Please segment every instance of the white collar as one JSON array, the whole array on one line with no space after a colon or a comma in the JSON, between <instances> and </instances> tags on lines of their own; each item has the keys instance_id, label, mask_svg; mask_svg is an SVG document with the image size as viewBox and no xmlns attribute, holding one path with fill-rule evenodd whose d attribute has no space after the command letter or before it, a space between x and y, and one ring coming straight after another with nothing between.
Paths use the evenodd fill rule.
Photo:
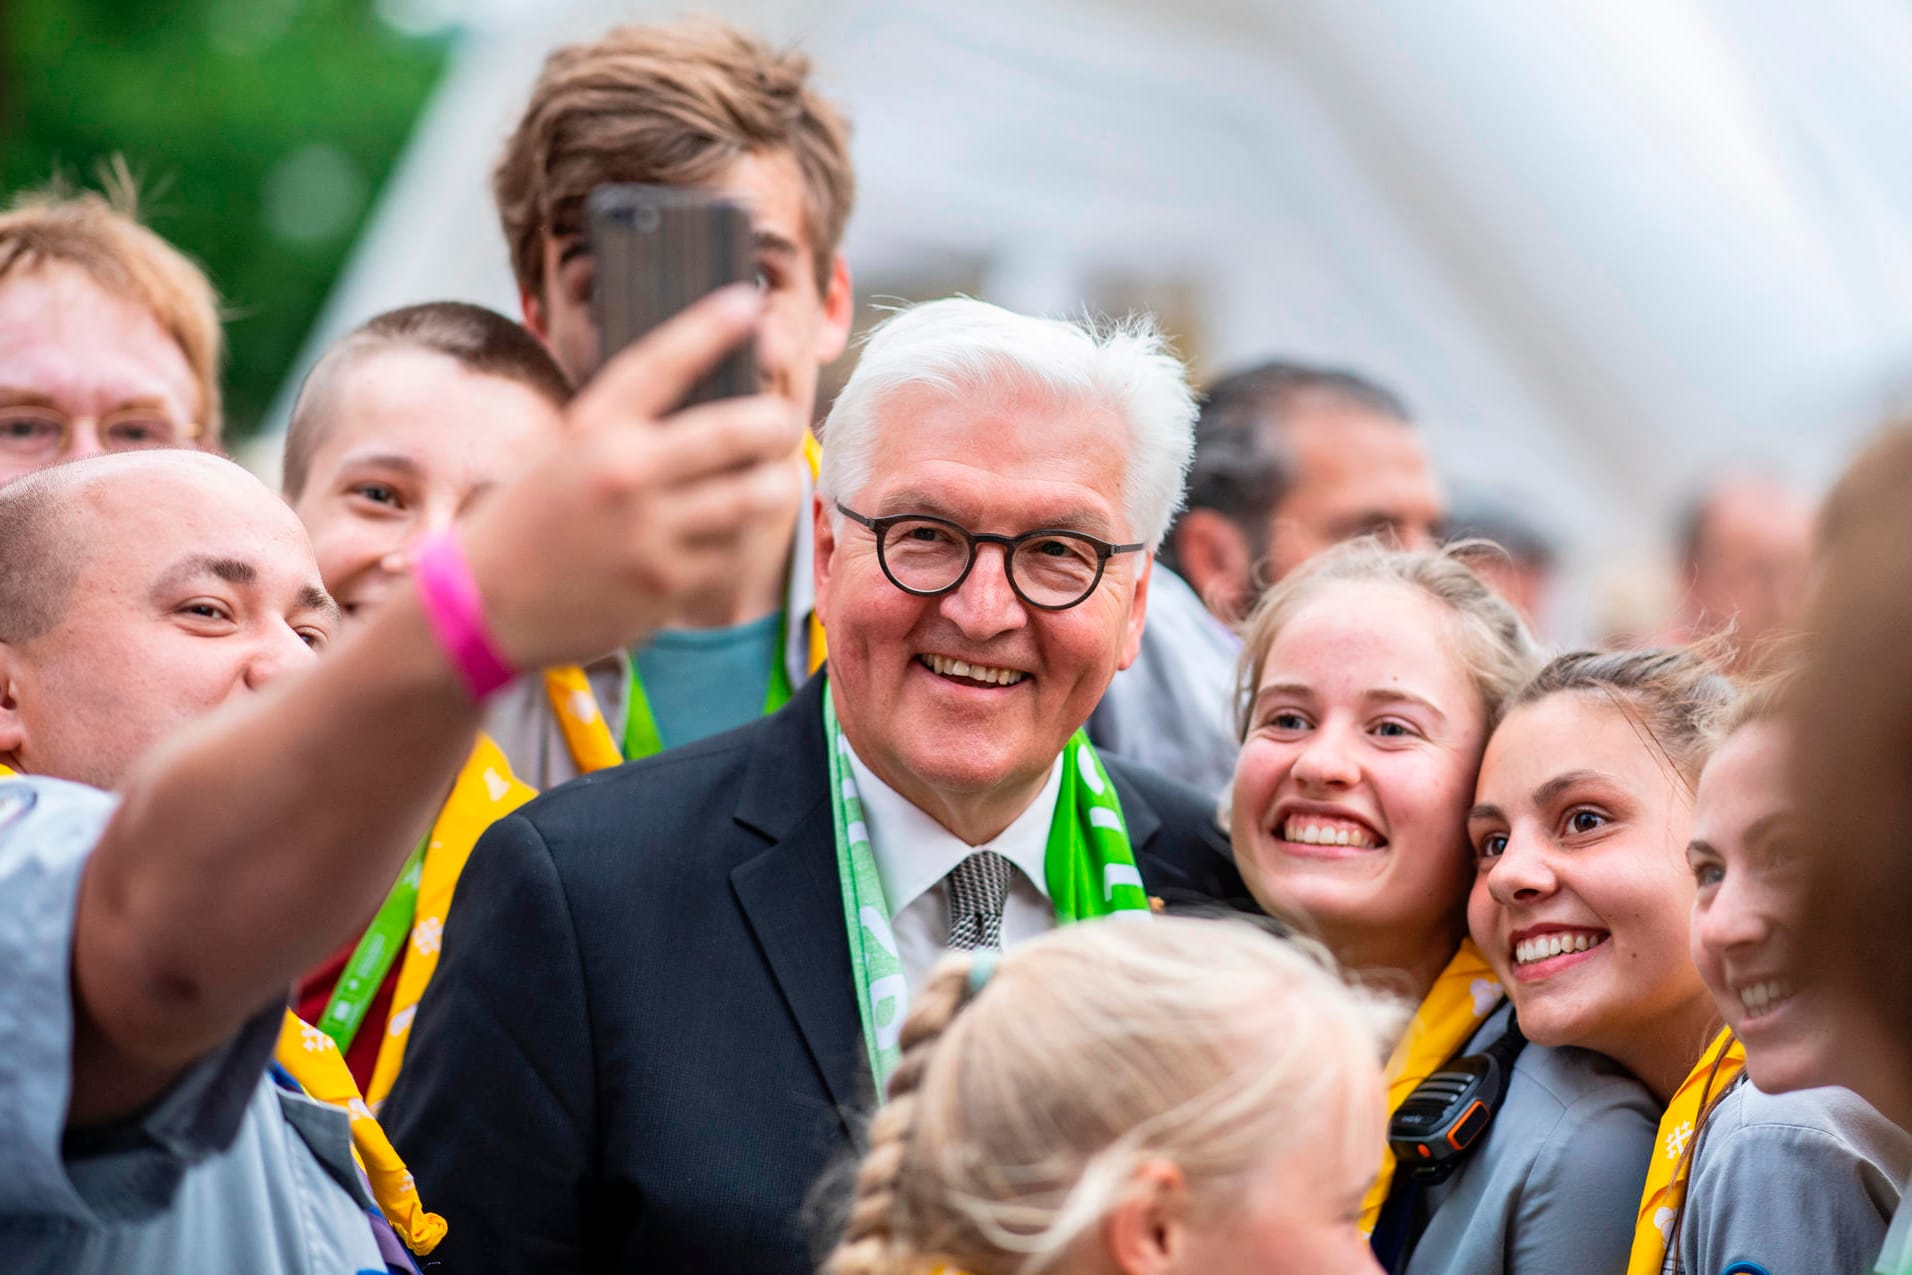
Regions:
<instances>
[{"instance_id":1,"label":"white collar","mask_svg":"<svg viewBox=\"0 0 1912 1275\"><path fill-rule=\"evenodd\" d=\"M1047 843L1061 786L1062 759L1058 756L1041 791L1023 812L997 837L981 846L970 846L878 777L851 748L846 748L891 920L945 877L955 866L977 849L989 848L1003 855L1022 872L1046 900L1049 896L1045 867Z\"/></svg>"}]
</instances>

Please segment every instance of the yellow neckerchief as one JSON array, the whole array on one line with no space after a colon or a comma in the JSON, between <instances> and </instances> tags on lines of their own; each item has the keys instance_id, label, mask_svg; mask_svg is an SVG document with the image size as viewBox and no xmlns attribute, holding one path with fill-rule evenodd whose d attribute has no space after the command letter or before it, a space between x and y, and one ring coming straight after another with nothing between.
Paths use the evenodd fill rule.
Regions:
<instances>
[{"instance_id":1,"label":"yellow neckerchief","mask_svg":"<svg viewBox=\"0 0 1912 1275\"><path fill-rule=\"evenodd\" d=\"M275 1058L309 1096L344 1110L349 1115L353 1150L371 1185L373 1194L384 1216L411 1251L421 1256L429 1254L448 1229L441 1216L426 1211L416 1191L415 1181L366 1104L331 1036L305 1023L289 1009L284 1014Z\"/></svg>"},{"instance_id":2,"label":"yellow neckerchief","mask_svg":"<svg viewBox=\"0 0 1912 1275\"><path fill-rule=\"evenodd\" d=\"M432 829L424 858L410 940L403 953L384 1037L381 1041L366 1096L373 1111L378 1111L393 1085L401 1068L416 1008L437 966L442 936L454 890L478 838L494 822L536 797L536 791L516 778L499 746L481 733Z\"/></svg>"},{"instance_id":3,"label":"yellow neckerchief","mask_svg":"<svg viewBox=\"0 0 1912 1275\"><path fill-rule=\"evenodd\" d=\"M1662 1275L1671 1228L1684 1196L1692 1162L1691 1146L1710 1108L1745 1068L1744 1048L1730 1030L1722 1030L1705 1051L1674 1094L1659 1124L1655 1155L1647 1173L1626 1275Z\"/></svg>"},{"instance_id":4,"label":"yellow neckerchief","mask_svg":"<svg viewBox=\"0 0 1912 1275\"><path fill-rule=\"evenodd\" d=\"M1501 1000L1502 989L1484 956L1470 939L1463 939L1454 956L1439 974L1392 1053L1386 1069L1388 1110L1391 1116L1420 1083L1454 1057ZM1391 1151L1384 1149L1380 1170L1364 1198L1360 1223L1363 1234L1372 1234L1392 1184L1396 1161Z\"/></svg>"},{"instance_id":5,"label":"yellow neckerchief","mask_svg":"<svg viewBox=\"0 0 1912 1275\"><path fill-rule=\"evenodd\" d=\"M576 664L547 669L543 674L547 696L578 771L586 773L617 766L626 760L593 693L584 669ZM823 664L826 654L826 638L820 621L813 610L808 618L807 672L813 673ZM821 448L813 433L805 431L803 451L813 483L820 469ZM808 564L792 562L790 571L809 570ZM777 659L785 658L780 646Z\"/></svg>"}]
</instances>

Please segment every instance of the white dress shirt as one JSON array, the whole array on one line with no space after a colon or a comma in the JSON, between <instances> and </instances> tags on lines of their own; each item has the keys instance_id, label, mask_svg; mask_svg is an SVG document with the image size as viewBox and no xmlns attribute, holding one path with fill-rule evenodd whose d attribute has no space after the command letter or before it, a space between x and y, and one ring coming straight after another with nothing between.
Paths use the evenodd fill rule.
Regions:
<instances>
[{"instance_id":1,"label":"white dress shirt","mask_svg":"<svg viewBox=\"0 0 1912 1275\"><path fill-rule=\"evenodd\" d=\"M881 780L850 747L848 755L904 971L910 987L917 988L946 949L950 923L947 876L962 860L979 849L992 849L1016 867L1006 899L1001 934L1004 947L1045 933L1056 925L1044 868L1047 844L1061 785L1061 757L1052 767L1044 787L1026 809L996 838L982 845L970 846Z\"/></svg>"}]
</instances>

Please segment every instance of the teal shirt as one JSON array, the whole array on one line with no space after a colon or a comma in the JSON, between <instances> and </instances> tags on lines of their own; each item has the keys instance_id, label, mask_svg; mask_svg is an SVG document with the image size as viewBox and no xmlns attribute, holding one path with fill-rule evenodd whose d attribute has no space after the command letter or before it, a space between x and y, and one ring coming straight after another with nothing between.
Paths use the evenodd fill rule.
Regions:
<instances>
[{"instance_id":1,"label":"teal shirt","mask_svg":"<svg viewBox=\"0 0 1912 1275\"><path fill-rule=\"evenodd\" d=\"M677 747L756 720L762 715L774 661L782 658L783 615L776 612L759 620L716 630L662 630L633 655L664 746Z\"/></svg>"}]
</instances>

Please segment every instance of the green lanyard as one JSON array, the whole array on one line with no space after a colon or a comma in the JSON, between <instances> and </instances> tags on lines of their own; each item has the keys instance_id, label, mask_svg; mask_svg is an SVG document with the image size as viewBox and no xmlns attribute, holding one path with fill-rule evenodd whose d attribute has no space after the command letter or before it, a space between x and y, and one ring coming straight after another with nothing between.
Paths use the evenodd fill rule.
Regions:
<instances>
[{"instance_id":1,"label":"green lanyard","mask_svg":"<svg viewBox=\"0 0 1912 1275\"><path fill-rule=\"evenodd\" d=\"M341 1054L349 1049L379 988L405 943L414 920L425 852L432 836L429 830L409 857L399 877L348 960L317 1026L335 1041Z\"/></svg>"},{"instance_id":2,"label":"green lanyard","mask_svg":"<svg viewBox=\"0 0 1912 1275\"><path fill-rule=\"evenodd\" d=\"M637 760L664 751L666 746L647 695L636 659L627 652L624 656L630 686L623 743L623 754L626 760ZM784 625L780 625L777 645L770 672L762 715L766 716L780 709L789 701L793 692L785 660L786 631Z\"/></svg>"},{"instance_id":3,"label":"green lanyard","mask_svg":"<svg viewBox=\"0 0 1912 1275\"><path fill-rule=\"evenodd\" d=\"M909 990L849 757L851 748L839 729L830 692L826 684L823 699L838 873L864 1040L878 1095L882 1095L900 1056L898 1041L908 1008ZM1149 913L1150 905L1127 834L1117 795L1084 731L1078 730L1064 748L1060 788L1045 850L1044 875L1058 923L1065 924L1120 912Z\"/></svg>"}]
</instances>

